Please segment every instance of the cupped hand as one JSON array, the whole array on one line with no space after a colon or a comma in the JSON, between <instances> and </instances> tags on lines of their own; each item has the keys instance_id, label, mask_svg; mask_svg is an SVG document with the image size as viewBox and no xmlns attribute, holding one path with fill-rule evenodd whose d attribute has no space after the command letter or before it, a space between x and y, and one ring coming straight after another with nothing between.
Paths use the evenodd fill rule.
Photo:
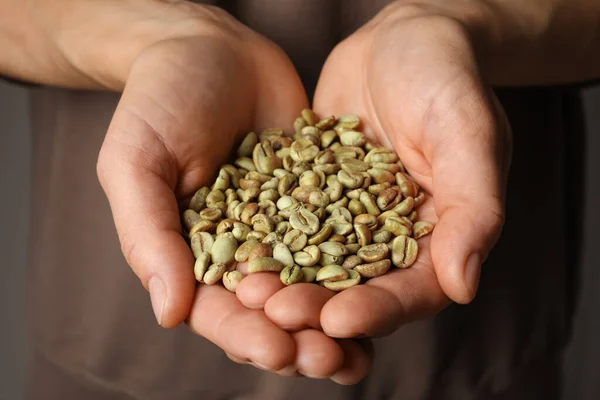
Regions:
<instances>
[{"instance_id":1,"label":"cupped hand","mask_svg":"<svg viewBox=\"0 0 600 400\"><path fill-rule=\"evenodd\" d=\"M331 337L384 336L408 322L436 314L451 302L469 303L477 292L481 265L499 237L504 222L504 198L511 151L510 128L502 109L492 91L481 81L469 36L461 24L425 6L407 5L398 2L386 8L371 21L335 48L324 66L315 95L313 108L320 115L356 114L362 119L366 133L374 140L396 151L407 170L429 195L418 211L419 219L435 223L434 234L418 239L419 255L416 263L409 269L398 269L342 292L323 302L323 307L304 319L293 320L296 327L315 322ZM268 300L265 309L268 317L283 327L291 323L282 311L294 302L293 288L281 290Z\"/></svg>"},{"instance_id":2,"label":"cupped hand","mask_svg":"<svg viewBox=\"0 0 600 400\"><path fill-rule=\"evenodd\" d=\"M97 173L109 200L125 258L150 293L152 305L159 323L164 327L174 327L185 321L191 329L219 346L234 360L251 363L262 368L288 375L298 372L309 376L328 377L339 371L342 377L354 374L364 376L368 358L364 350L351 341L336 341L311 328L290 334L271 322L260 309L248 309L231 293L221 286L196 285L193 270L193 256L181 233L179 204L186 201L201 186L210 184L219 165L224 163L243 135L252 130L288 126L307 104L305 92L291 63L280 49L218 9L179 2L167 6L161 16L172 23L174 30L143 50L132 63L123 93L112 120L99 156ZM281 287L269 274L254 277L259 289L257 296L266 299Z\"/></svg>"}]
</instances>

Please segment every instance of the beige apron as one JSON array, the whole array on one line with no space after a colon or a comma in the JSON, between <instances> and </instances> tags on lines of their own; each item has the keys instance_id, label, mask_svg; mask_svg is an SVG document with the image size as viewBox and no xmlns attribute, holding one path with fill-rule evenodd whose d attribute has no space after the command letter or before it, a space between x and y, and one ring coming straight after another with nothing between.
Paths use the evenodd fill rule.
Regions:
<instances>
[{"instance_id":1,"label":"beige apron","mask_svg":"<svg viewBox=\"0 0 600 400\"><path fill-rule=\"evenodd\" d=\"M172 330L160 329L155 322L148 295L122 257L107 201L94 171L98 152L118 99L117 95L42 88L33 90L34 166L34 189L28 303L33 348L28 381L28 398L53 400L88 399L196 400L391 399L558 399L560 354L569 333L572 299L571 272L576 266L565 234L574 232L572 214L566 214L566 207L576 194L565 174L567 141L561 132L576 125L565 93L550 89L522 90L500 93L514 130L515 152L508 199L508 218L502 238L484 267L479 295L471 306L452 306L434 318L405 326L386 338L375 340L375 361L371 374L357 386L343 387L326 380L281 377L231 362L220 349L182 327ZM290 54L311 94L321 66L331 48L380 9L382 1L258 1L223 2L226 8L244 22L273 39Z\"/></svg>"}]
</instances>

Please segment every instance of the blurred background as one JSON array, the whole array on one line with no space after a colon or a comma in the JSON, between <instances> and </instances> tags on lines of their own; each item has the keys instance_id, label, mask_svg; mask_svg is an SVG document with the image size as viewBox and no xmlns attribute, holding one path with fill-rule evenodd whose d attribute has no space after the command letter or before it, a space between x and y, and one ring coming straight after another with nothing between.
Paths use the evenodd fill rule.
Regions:
<instances>
[{"instance_id":1,"label":"blurred background","mask_svg":"<svg viewBox=\"0 0 600 400\"><path fill-rule=\"evenodd\" d=\"M25 284L27 269L27 251L29 220L30 175L31 167L29 112L29 96L26 88L0 81L0 310L0 400L22 400L24 391L24 375L28 351L25 323ZM580 290L572 341L565 356L564 367L564 400L600 400L600 343L597 339L600 335L600 246L597 245L600 237L600 106L600 86L584 91L587 135L586 158L586 193L584 215L585 221Z\"/></svg>"}]
</instances>

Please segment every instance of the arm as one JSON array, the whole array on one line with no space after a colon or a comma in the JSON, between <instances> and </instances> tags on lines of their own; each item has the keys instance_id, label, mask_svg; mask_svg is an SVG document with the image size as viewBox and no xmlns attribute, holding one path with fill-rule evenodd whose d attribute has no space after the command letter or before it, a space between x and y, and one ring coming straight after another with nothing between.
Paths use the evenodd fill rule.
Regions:
<instances>
[{"instance_id":1,"label":"arm","mask_svg":"<svg viewBox=\"0 0 600 400\"><path fill-rule=\"evenodd\" d=\"M501 0L453 1L428 0L412 2L421 10L426 9L429 14L433 11L444 16L450 16L463 24L471 38L484 78L490 83L496 85L518 85L561 84L592 79L600 77L600 2L596 0Z\"/></svg>"},{"instance_id":2,"label":"arm","mask_svg":"<svg viewBox=\"0 0 600 400\"><path fill-rule=\"evenodd\" d=\"M176 36L187 35L194 31L200 33L205 27L201 21L211 19L211 10L207 7L199 8L187 2L175 3L157 0L103 1L59 0L51 1L21 0L0 0L0 75L22 80L51 85L82 88L122 90L133 62L143 49L162 40Z\"/></svg>"}]
</instances>

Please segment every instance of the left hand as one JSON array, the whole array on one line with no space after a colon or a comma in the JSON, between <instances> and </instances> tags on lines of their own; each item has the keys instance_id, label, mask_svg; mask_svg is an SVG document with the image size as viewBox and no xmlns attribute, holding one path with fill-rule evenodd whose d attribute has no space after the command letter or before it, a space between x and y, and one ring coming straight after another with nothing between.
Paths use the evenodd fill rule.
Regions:
<instances>
[{"instance_id":1,"label":"left hand","mask_svg":"<svg viewBox=\"0 0 600 400\"><path fill-rule=\"evenodd\" d=\"M395 149L407 170L430 196L418 210L419 218L436 224L433 234L419 240L419 257L411 269L394 271L332 297L310 318L294 321L298 327L318 317L324 333L333 337L380 336L391 332L407 322L434 315L453 301L468 304L476 295L481 265L499 237L504 222L504 199L511 151L510 128L502 109L492 91L481 81L467 30L456 20L442 16L426 7L397 3L386 8L370 22L335 48L324 66L316 92L313 107L320 116L356 113L363 122L367 135L389 148ZM290 329L284 310L296 301L293 287L280 291L266 302L265 311L271 320Z\"/></svg>"}]
</instances>

